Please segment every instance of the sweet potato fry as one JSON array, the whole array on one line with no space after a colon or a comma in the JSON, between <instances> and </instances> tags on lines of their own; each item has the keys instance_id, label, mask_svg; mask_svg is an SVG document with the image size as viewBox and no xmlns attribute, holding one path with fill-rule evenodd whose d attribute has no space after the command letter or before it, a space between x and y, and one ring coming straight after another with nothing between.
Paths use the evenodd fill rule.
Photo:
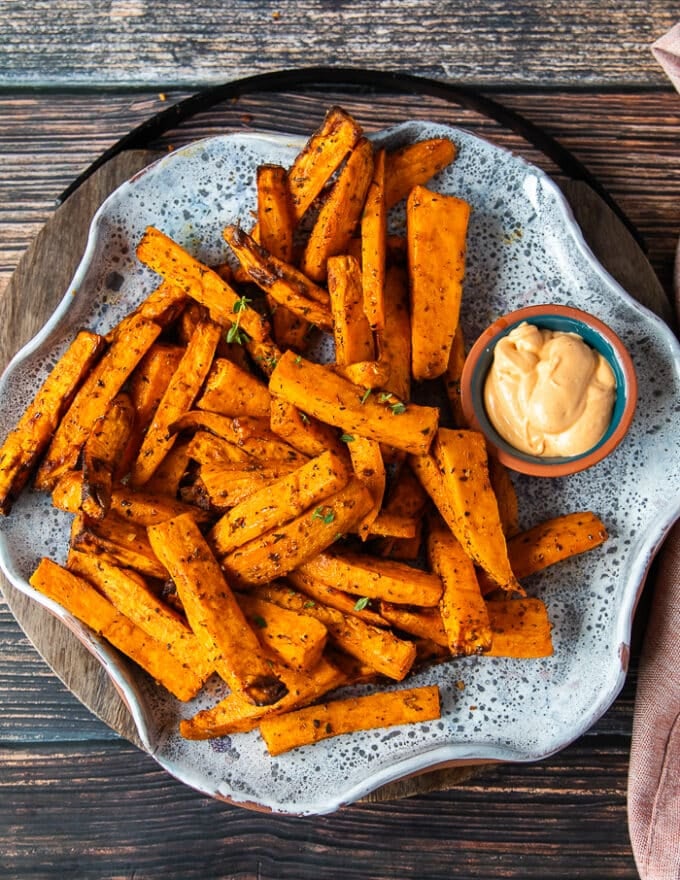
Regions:
<instances>
[{"instance_id":1,"label":"sweet potato fry","mask_svg":"<svg viewBox=\"0 0 680 880\"><path fill-rule=\"evenodd\" d=\"M118 471L119 478L128 474L141 445L146 430L165 390L184 353L184 346L160 342L156 342L149 349L133 373L128 384L128 391L134 407L135 415L131 437Z\"/></svg>"},{"instance_id":2,"label":"sweet potato fry","mask_svg":"<svg viewBox=\"0 0 680 880\"><path fill-rule=\"evenodd\" d=\"M335 689L347 682L346 674L323 656L312 672L296 672L283 666L277 669L289 690L277 703L267 706L256 706L246 700L237 693L231 693L214 706L199 712L191 718L180 722L180 732L183 737L190 740L202 740L255 730L261 718L306 705Z\"/></svg>"},{"instance_id":3,"label":"sweet potato fry","mask_svg":"<svg viewBox=\"0 0 680 880\"><path fill-rule=\"evenodd\" d=\"M307 597L321 604L356 617L365 622L374 626L383 627L387 626L387 621L372 609L371 603L365 603L365 597L359 600L354 596L340 590L304 572L301 567L287 574L286 580Z\"/></svg>"},{"instance_id":4,"label":"sweet potato fry","mask_svg":"<svg viewBox=\"0 0 680 880\"><path fill-rule=\"evenodd\" d=\"M146 429L154 413L173 374L179 365L184 352L183 346L162 342L158 342L151 346L146 354L142 359L130 379L129 393L135 409L137 424L142 432Z\"/></svg>"},{"instance_id":5,"label":"sweet potato fry","mask_svg":"<svg viewBox=\"0 0 680 880\"><path fill-rule=\"evenodd\" d=\"M340 536L354 529L367 512L372 503L370 495L360 482L353 476L344 488L322 500L313 510L309 509L290 522L279 526L233 551L222 559L222 566L228 577L238 584L252 584L263 583L284 575L329 546Z\"/></svg>"},{"instance_id":6,"label":"sweet potato fry","mask_svg":"<svg viewBox=\"0 0 680 880\"><path fill-rule=\"evenodd\" d=\"M298 567L303 573L340 590L359 596L375 599L384 599L392 603L425 606L437 606L442 595L443 585L439 576L412 567L404 563L382 559L362 553L339 553L323 552Z\"/></svg>"},{"instance_id":7,"label":"sweet potato fry","mask_svg":"<svg viewBox=\"0 0 680 880\"><path fill-rule=\"evenodd\" d=\"M92 586L81 578L44 557L29 580L33 587L63 607L79 620L133 660L182 702L193 698L200 689L202 681L193 670L174 658L165 645L149 636L122 614Z\"/></svg>"},{"instance_id":8,"label":"sweet potato fry","mask_svg":"<svg viewBox=\"0 0 680 880\"><path fill-rule=\"evenodd\" d=\"M335 345L335 360L337 364L343 366L363 361L371 361L376 357L373 336L364 308L361 268L354 257L343 255L329 257L327 269L333 334Z\"/></svg>"},{"instance_id":9,"label":"sweet potato fry","mask_svg":"<svg viewBox=\"0 0 680 880\"><path fill-rule=\"evenodd\" d=\"M168 651L180 662L193 671L203 684L214 671L202 647L186 621L179 613L162 602L139 575L115 566L104 560L76 551L70 551L67 563L68 570L90 582L123 614L148 635L167 646Z\"/></svg>"},{"instance_id":10,"label":"sweet potato fry","mask_svg":"<svg viewBox=\"0 0 680 880\"><path fill-rule=\"evenodd\" d=\"M148 534L151 545L174 581L191 627L218 673L232 689L254 703L268 705L277 701L286 693L286 687L272 669L255 633L242 612L220 568L200 530L190 515L185 515L149 528Z\"/></svg>"},{"instance_id":11,"label":"sweet potato fry","mask_svg":"<svg viewBox=\"0 0 680 880\"><path fill-rule=\"evenodd\" d=\"M420 557L423 535L422 521L418 520L415 524L413 536L405 536L393 534L387 535L378 535L378 542L374 547L374 551L379 556L400 561L415 561Z\"/></svg>"},{"instance_id":12,"label":"sweet potato fry","mask_svg":"<svg viewBox=\"0 0 680 880\"><path fill-rule=\"evenodd\" d=\"M263 164L257 167L256 173L258 236L259 243L276 258L291 264L294 258L294 249L293 236L295 223L286 169L281 165Z\"/></svg>"},{"instance_id":13,"label":"sweet potato fry","mask_svg":"<svg viewBox=\"0 0 680 880\"><path fill-rule=\"evenodd\" d=\"M413 644L397 637L389 630L369 625L354 615L345 613L316 602L310 602L306 596L284 586L269 583L254 588L256 595L295 611L301 611L317 618L326 626L331 640L343 650L365 663L379 673L395 680L403 680L413 664L416 652Z\"/></svg>"},{"instance_id":14,"label":"sweet potato fry","mask_svg":"<svg viewBox=\"0 0 680 880\"><path fill-rule=\"evenodd\" d=\"M460 393L460 381L466 356L464 339L462 329L459 323L456 329L450 350L446 370L444 376L444 384L451 410L455 427L465 428L469 426L462 409Z\"/></svg>"},{"instance_id":15,"label":"sweet potato fry","mask_svg":"<svg viewBox=\"0 0 680 880\"><path fill-rule=\"evenodd\" d=\"M175 437L169 430L171 425L184 413L189 410L201 387L208 373L221 332L220 327L210 320L202 323L197 326L182 358L159 404L148 428L131 472L131 484L135 487L143 486L149 480L167 452L173 445Z\"/></svg>"},{"instance_id":16,"label":"sweet potato fry","mask_svg":"<svg viewBox=\"0 0 680 880\"><path fill-rule=\"evenodd\" d=\"M415 186L424 184L437 173L452 162L456 158L457 148L453 142L445 138L433 138L407 145L387 154L386 159L385 184L385 202L388 210L402 199L407 197Z\"/></svg>"},{"instance_id":17,"label":"sweet potato fry","mask_svg":"<svg viewBox=\"0 0 680 880\"><path fill-rule=\"evenodd\" d=\"M441 717L438 686L424 686L400 691L378 693L336 700L263 719L259 727L270 754L274 756L298 747L315 743L330 737L357 731L433 720Z\"/></svg>"},{"instance_id":18,"label":"sweet potato fry","mask_svg":"<svg viewBox=\"0 0 680 880\"><path fill-rule=\"evenodd\" d=\"M431 407L425 407L414 404L392 403L388 400L380 401L380 395L372 395L365 399L365 390L336 375L327 367L313 363L288 351L283 355L270 380L270 393L283 398L311 416L342 429L349 436L363 436L415 454L423 454L428 451L438 425L438 409Z\"/></svg>"},{"instance_id":19,"label":"sweet potato fry","mask_svg":"<svg viewBox=\"0 0 680 880\"><path fill-rule=\"evenodd\" d=\"M491 648L484 653L489 656L498 656L518 658L537 658L549 656L553 653L551 633L552 626L549 620L545 604L537 598L490 600L486 602L492 634Z\"/></svg>"},{"instance_id":20,"label":"sweet potato fry","mask_svg":"<svg viewBox=\"0 0 680 880\"><path fill-rule=\"evenodd\" d=\"M443 475L432 453L424 455L411 455L408 459L409 466L420 484L426 492L450 529L455 532L456 524L456 518L448 495L444 490Z\"/></svg>"},{"instance_id":21,"label":"sweet potato fry","mask_svg":"<svg viewBox=\"0 0 680 880\"><path fill-rule=\"evenodd\" d=\"M439 429L433 448L435 458L442 475L443 492L453 513L453 523L449 524L466 552L503 590L517 592L524 596L524 591L513 572L510 563L496 499L489 480L486 446L483 435L475 431L465 430Z\"/></svg>"},{"instance_id":22,"label":"sweet potato fry","mask_svg":"<svg viewBox=\"0 0 680 880\"><path fill-rule=\"evenodd\" d=\"M465 264L467 230L471 205L457 197L438 194L419 186L411 191L407 203L407 237L411 306L411 331L412 375L416 381L435 378L445 373L459 317Z\"/></svg>"},{"instance_id":23,"label":"sweet potato fry","mask_svg":"<svg viewBox=\"0 0 680 880\"><path fill-rule=\"evenodd\" d=\"M378 362L386 371L386 377L382 385L384 389L393 393L401 400L408 401L411 395L411 325L409 313L409 299L406 273L402 266L388 266L386 273L384 292L384 328L377 333L378 345Z\"/></svg>"},{"instance_id":24,"label":"sweet potato fry","mask_svg":"<svg viewBox=\"0 0 680 880\"><path fill-rule=\"evenodd\" d=\"M223 230L224 238L231 247L250 279L278 303L306 321L326 330L331 329L328 293L297 268L274 257L238 226L230 225Z\"/></svg>"},{"instance_id":25,"label":"sweet potato fry","mask_svg":"<svg viewBox=\"0 0 680 880\"><path fill-rule=\"evenodd\" d=\"M353 469L356 476L367 488L373 500L372 507L358 525L358 533L362 540L366 541L371 532L372 527L381 509L386 485L386 472L379 443L375 440L357 436L348 445Z\"/></svg>"},{"instance_id":26,"label":"sweet potato fry","mask_svg":"<svg viewBox=\"0 0 680 880\"><path fill-rule=\"evenodd\" d=\"M350 151L355 147L362 134L362 129L342 108L334 107L329 110L319 129L315 132L295 159L288 173L288 180L295 219L297 223L303 216Z\"/></svg>"},{"instance_id":27,"label":"sweet potato fry","mask_svg":"<svg viewBox=\"0 0 680 880\"><path fill-rule=\"evenodd\" d=\"M140 303L134 311L127 315L106 334L106 339L108 343L114 342L116 338L128 335L131 328L141 319L154 322L164 328L181 315L188 299L187 293L183 290L166 281L162 281L160 285Z\"/></svg>"},{"instance_id":28,"label":"sweet potato fry","mask_svg":"<svg viewBox=\"0 0 680 880\"><path fill-rule=\"evenodd\" d=\"M301 262L302 272L314 281L321 282L326 278L326 266L328 258L345 252L360 219L367 192L373 175L373 147L368 139L362 138L353 149L320 210L313 227L309 234Z\"/></svg>"},{"instance_id":29,"label":"sweet potato fry","mask_svg":"<svg viewBox=\"0 0 680 880\"><path fill-rule=\"evenodd\" d=\"M169 426L172 435L191 430L211 433L237 448L243 454L239 455L222 444L212 444L212 450L215 454L220 445L222 450L222 457L234 461L247 461L251 458L266 460L287 460L301 464L307 458L270 431L269 420L250 417L233 418L201 410L187 411ZM191 451L193 455L198 452L201 444L207 447L207 442L204 436L200 444L192 445Z\"/></svg>"},{"instance_id":30,"label":"sweet potato fry","mask_svg":"<svg viewBox=\"0 0 680 880\"><path fill-rule=\"evenodd\" d=\"M129 325L127 334L116 337L83 382L53 435L48 450L39 467L35 481L36 488L50 492L64 473L75 468L81 449L97 420L101 417L148 349L155 341L161 330L159 325L137 316Z\"/></svg>"},{"instance_id":31,"label":"sweet potato fry","mask_svg":"<svg viewBox=\"0 0 680 880\"><path fill-rule=\"evenodd\" d=\"M270 337L262 341L258 341L253 339L247 339L244 344L250 358L253 363L260 369L264 376L268 378L271 374L282 354L281 350Z\"/></svg>"},{"instance_id":32,"label":"sweet potato fry","mask_svg":"<svg viewBox=\"0 0 680 880\"><path fill-rule=\"evenodd\" d=\"M388 365L376 360L371 361L360 361L342 366L336 366L334 369L337 374L344 377L353 384L364 389L372 390L383 389L387 387L390 374Z\"/></svg>"},{"instance_id":33,"label":"sweet potato fry","mask_svg":"<svg viewBox=\"0 0 680 880\"><path fill-rule=\"evenodd\" d=\"M163 277L175 287L185 292L195 300L208 308L212 320L224 327L237 325L252 339L262 341L269 336L269 327L266 321L239 296L234 289L215 272L191 256L185 249L154 227L148 227L137 248L137 255L140 261Z\"/></svg>"},{"instance_id":34,"label":"sweet potato fry","mask_svg":"<svg viewBox=\"0 0 680 880\"><path fill-rule=\"evenodd\" d=\"M210 532L209 539L218 556L224 556L239 547L290 521L332 494L341 490L348 482L351 472L346 454L342 457L332 451L327 451L253 494L235 506L217 522Z\"/></svg>"},{"instance_id":35,"label":"sweet potato fry","mask_svg":"<svg viewBox=\"0 0 680 880\"><path fill-rule=\"evenodd\" d=\"M227 359L215 358L206 379L204 388L196 403L197 408L206 410L228 416L250 416L264 418L269 417L271 399L266 385L252 374Z\"/></svg>"},{"instance_id":36,"label":"sweet potato fry","mask_svg":"<svg viewBox=\"0 0 680 880\"><path fill-rule=\"evenodd\" d=\"M77 389L104 347L104 339L93 332L83 330L79 333L52 369L37 393L0 448L0 515L8 515L13 503L28 481L35 465L49 444L62 416L68 408Z\"/></svg>"},{"instance_id":37,"label":"sweet potato fry","mask_svg":"<svg viewBox=\"0 0 680 880\"><path fill-rule=\"evenodd\" d=\"M97 421L83 447L82 462L82 487L81 508L85 514L93 518L102 518L110 508L114 479L129 443L135 416L133 405L129 396L121 392L116 396L107 410Z\"/></svg>"},{"instance_id":38,"label":"sweet potato fry","mask_svg":"<svg viewBox=\"0 0 680 880\"><path fill-rule=\"evenodd\" d=\"M387 249L387 211L385 199L385 150L377 150L374 159L373 176L366 197L361 220L361 265L364 309L370 326L373 330L382 330L385 324L384 293Z\"/></svg>"},{"instance_id":39,"label":"sweet potato fry","mask_svg":"<svg viewBox=\"0 0 680 880\"><path fill-rule=\"evenodd\" d=\"M491 630L487 610L475 572L474 564L455 537L439 517L431 517L428 538L428 556L432 570L438 574L445 588L440 601L440 611L450 650L453 655L482 653L491 647Z\"/></svg>"},{"instance_id":40,"label":"sweet potato fry","mask_svg":"<svg viewBox=\"0 0 680 880\"><path fill-rule=\"evenodd\" d=\"M200 468L199 480L212 507L219 511L226 510L244 502L255 493L265 489L299 468L299 464L288 460L274 461L264 464L259 464L252 458L252 464L243 463L204 465Z\"/></svg>"},{"instance_id":41,"label":"sweet potato fry","mask_svg":"<svg viewBox=\"0 0 680 880\"><path fill-rule=\"evenodd\" d=\"M605 542L608 537L606 526L597 515L590 511L583 511L565 514L544 521L509 538L507 542L508 554L513 571L518 579L523 579L561 561L595 548ZM494 591L497 585L488 577L480 578L480 585L485 595Z\"/></svg>"},{"instance_id":42,"label":"sweet potato fry","mask_svg":"<svg viewBox=\"0 0 680 880\"><path fill-rule=\"evenodd\" d=\"M495 455L488 455L489 476L492 488L497 500L502 527L507 539L519 532L519 504L514 484L507 468L498 459Z\"/></svg>"},{"instance_id":43,"label":"sweet potato fry","mask_svg":"<svg viewBox=\"0 0 680 880\"><path fill-rule=\"evenodd\" d=\"M409 539L415 539L418 529L419 521L414 518L386 512L383 508L371 524L370 531L370 537L379 537Z\"/></svg>"},{"instance_id":44,"label":"sweet potato fry","mask_svg":"<svg viewBox=\"0 0 680 880\"><path fill-rule=\"evenodd\" d=\"M145 485L145 492L166 495L171 498L176 498L182 481L189 465L189 442L185 440L179 440L165 456Z\"/></svg>"},{"instance_id":45,"label":"sweet potato fry","mask_svg":"<svg viewBox=\"0 0 680 880\"><path fill-rule=\"evenodd\" d=\"M182 513L191 513L198 523L208 520L206 512L191 507L166 494L135 491L124 485L113 487L111 495L110 512L122 519L144 527L170 519ZM81 512L82 489L83 477L82 472L69 472L59 481L52 494L52 503L57 508L75 514Z\"/></svg>"},{"instance_id":46,"label":"sweet potato fry","mask_svg":"<svg viewBox=\"0 0 680 880\"><path fill-rule=\"evenodd\" d=\"M263 645L267 646L275 652L285 664L293 669L312 671L321 658L327 641L328 632L325 626L318 620L310 615L291 611L273 603L245 593L239 593L235 595L240 606Z\"/></svg>"},{"instance_id":47,"label":"sweet potato fry","mask_svg":"<svg viewBox=\"0 0 680 880\"><path fill-rule=\"evenodd\" d=\"M418 638L427 640L441 646L448 646L448 641L439 607L433 607L425 608L414 606L399 605L382 600L378 603L379 612L384 619L393 627Z\"/></svg>"},{"instance_id":48,"label":"sweet potato fry","mask_svg":"<svg viewBox=\"0 0 680 880\"><path fill-rule=\"evenodd\" d=\"M285 263L294 264L294 230L296 224L288 182L288 174L285 168L279 165L265 164L259 166L256 173L258 230L257 236L253 236L270 254ZM308 322L279 303L268 294L268 301L272 318L273 338L282 349L290 348L300 351L304 349L309 326Z\"/></svg>"},{"instance_id":49,"label":"sweet potato fry","mask_svg":"<svg viewBox=\"0 0 680 880\"><path fill-rule=\"evenodd\" d=\"M332 450L339 453L345 447L334 428L308 416L286 401L276 397L271 397L270 422L271 430L298 451L307 456L314 457L327 450Z\"/></svg>"},{"instance_id":50,"label":"sweet potato fry","mask_svg":"<svg viewBox=\"0 0 680 880\"><path fill-rule=\"evenodd\" d=\"M400 469L392 485L383 509L385 513L403 517L420 519L426 508L428 501L428 496L408 464L404 464Z\"/></svg>"},{"instance_id":51,"label":"sweet potato fry","mask_svg":"<svg viewBox=\"0 0 680 880\"><path fill-rule=\"evenodd\" d=\"M164 580L168 574L149 544L145 528L109 513L106 517L100 520L89 520L81 514L76 515L72 523L70 544L75 549L112 560L121 567L133 569L145 576Z\"/></svg>"}]
</instances>

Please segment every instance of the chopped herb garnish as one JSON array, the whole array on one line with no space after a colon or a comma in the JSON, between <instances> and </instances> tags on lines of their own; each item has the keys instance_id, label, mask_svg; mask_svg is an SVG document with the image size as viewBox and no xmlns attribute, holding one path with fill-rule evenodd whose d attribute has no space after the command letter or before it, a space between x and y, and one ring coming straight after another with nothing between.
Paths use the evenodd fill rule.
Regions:
<instances>
[{"instance_id":1,"label":"chopped herb garnish","mask_svg":"<svg viewBox=\"0 0 680 880\"><path fill-rule=\"evenodd\" d=\"M260 628L266 628L267 624L266 620L260 615L254 615L252 618L253 622Z\"/></svg>"},{"instance_id":2,"label":"chopped herb garnish","mask_svg":"<svg viewBox=\"0 0 680 880\"><path fill-rule=\"evenodd\" d=\"M300 365L302 361L302 357L303 356L299 355L295 358L294 362L296 365Z\"/></svg>"},{"instance_id":3,"label":"chopped herb garnish","mask_svg":"<svg viewBox=\"0 0 680 880\"><path fill-rule=\"evenodd\" d=\"M369 605L370 601L370 597L360 597L356 602L354 606L354 611L361 611L365 609Z\"/></svg>"},{"instance_id":4,"label":"chopped herb garnish","mask_svg":"<svg viewBox=\"0 0 680 880\"><path fill-rule=\"evenodd\" d=\"M311 608L315 607L316 603L312 600L309 600L305 602L303 607L306 608Z\"/></svg>"},{"instance_id":5,"label":"chopped herb garnish","mask_svg":"<svg viewBox=\"0 0 680 880\"><path fill-rule=\"evenodd\" d=\"M392 394L388 392L383 392L379 394L378 400L380 403L384 403L392 398Z\"/></svg>"},{"instance_id":6,"label":"chopped herb garnish","mask_svg":"<svg viewBox=\"0 0 680 880\"><path fill-rule=\"evenodd\" d=\"M390 408L393 414L398 415L406 412L406 405L401 402L391 404Z\"/></svg>"},{"instance_id":7,"label":"chopped herb garnish","mask_svg":"<svg viewBox=\"0 0 680 880\"><path fill-rule=\"evenodd\" d=\"M303 423L303 424L308 425L310 422L310 420L306 413L302 412L299 413L300 417L300 418Z\"/></svg>"},{"instance_id":8,"label":"chopped herb garnish","mask_svg":"<svg viewBox=\"0 0 680 880\"><path fill-rule=\"evenodd\" d=\"M248 305L252 300L244 295L238 298L235 302L233 308L233 312L238 314L246 309Z\"/></svg>"},{"instance_id":9,"label":"chopped herb garnish","mask_svg":"<svg viewBox=\"0 0 680 880\"><path fill-rule=\"evenodd\" d=\"M235 301L232 310L237 316L236 320L228 329L226 338L228 343L232 343L243 344L248 341L248 335L241 329L240 324L241 314L252 300L245 296L242 296Z\"/></svg>"},{"instance_id":10,"label":"chopped herb garnish","mask_svg":"<svg viewBox=\"0 0 680 880\"><path fill-rule=\"evenodd\" d=\"M325 524L329 524L334 521L335 517L334 511L329 507L317 507L314 511L312 515L312 520L317 519L322 520Z\"/></svg>"},{"instance_id":11,"label":"chopped herb garnish","mask_svg":"<svg viewBox=\"0 0 680 880\"><path fill-rule=\"evenodd\" d=\"M342 442L349 443L354 441L355 437L351 434L343 433L340 438Z\"/></svg>"},{"instance_id":12,"label":"chopped herb garnish","mask_svg":"<svg viewBox=\"0 0 680 880\"><path fill-rule=\"evenodd\" d=\"M367 400L371 393L371 389L369 387L364 393L360 399L360 403L363 405Z\"/></svg>"}]
</instances>

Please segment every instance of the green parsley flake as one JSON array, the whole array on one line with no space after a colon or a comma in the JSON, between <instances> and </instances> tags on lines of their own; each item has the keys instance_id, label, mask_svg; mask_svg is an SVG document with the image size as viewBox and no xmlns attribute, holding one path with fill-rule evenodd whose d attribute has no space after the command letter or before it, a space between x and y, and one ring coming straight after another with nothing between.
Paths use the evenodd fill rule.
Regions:
<instances>
[{"instance_id":1,"label":"green parsley flake","mask_svg":"<svg viewBox=\"0 0 680 880\"><path fill-rule=\"evenodd\" d=\"M329 524L333 522L335 518L335 514L333 510L329 507L317 507L314 511L312 515L312 520L317 519L323 521L324 524Z\"/></svg>"},{"instance_id":2,"label":"green parsley flake","mask_svg":"<svg viewBox=\"0 0 680 880\"><path fill-rule=\"evenodd\" d=\"M228 328L226 339L228 343L232 343L243 344L248 341L248 335L241 329L240 324L241 314L252 300L245 296L242 296L235 301L232 310L237 316L236 321Z\"/></svg>"}]
</instances>

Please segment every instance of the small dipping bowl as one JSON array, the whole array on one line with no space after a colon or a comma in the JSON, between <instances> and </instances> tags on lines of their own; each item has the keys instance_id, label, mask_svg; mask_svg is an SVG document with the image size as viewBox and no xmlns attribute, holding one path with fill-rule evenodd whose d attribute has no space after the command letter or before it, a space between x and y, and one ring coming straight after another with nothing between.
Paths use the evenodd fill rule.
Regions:
<instances>
[{"instance_id":1,"label":"small dipping bowl","mask_svg":"<svg viewBox=\"0 0 680 880\"><path fill-rule=\"evenodd\" d=\"M632 359L618 336L600 320L584 311L568 306L546 304L523 308L499 318L483 332L473 345L466 359L461 378L461 404L469 425L482 432L502 463L512 470L533 476L552 477L566 476L589 468L607 457L623 439L632 421L637 399L637 381ZM581 337L583 341L602 355L610 365L616 380L616 396L610 424L600 441L589 450L571 457L553 457L535 456L518 450L501 437L488 418L484 402L484 388L487 375L493 361L496 343L523 322L530 323L542 329L574 333Z\"/></svg>"}]
</instances>

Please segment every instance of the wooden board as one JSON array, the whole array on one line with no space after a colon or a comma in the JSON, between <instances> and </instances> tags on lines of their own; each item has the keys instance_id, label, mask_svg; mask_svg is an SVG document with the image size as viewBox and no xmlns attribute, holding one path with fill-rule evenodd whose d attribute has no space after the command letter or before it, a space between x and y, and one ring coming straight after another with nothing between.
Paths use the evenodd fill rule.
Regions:
<instances>
[{"instance_id":1,"label":"wooden board","mask_svg":"<svg viewBox=\"0 0 680 880\"><path fill-rule=\"evenodd\" d=\"M665 0L619 0L615 3L586 0L546 4L544 0L469 0L465 3L436 0L378 0L350 3L339 0L281 0L275 4L242 0L231 0L226 16L223 0L174 0L170 3L154 3L141 0L112 0L106 3L63 0L40 4L39 15L31 3L7 2L0 17L1 84L15 86L126 86L206 85L273 69L323 65L374 68L387 71L407 71L455 82L488 84L557 86L576 82L580 88L595 85L666 85L665 76L649 50L650 44L676 23L678 5Z\"/></svg>"},{"instance_id":2,"label":"wooden board","mask_svg":"<svg viewBox=\"0 0 680 880\"><path fill-rule=\"evenodd\" d=\"M119 184L155 158L155 153L136 151L120 155L103 167L54 213L21 260L0 303L0 363L4 365L10 356L39 329L59 301L71 278L83 251L91 217L105 196ZM135 727L117 692L99 664L61 623L2 579L7 604L35 648L78 699L120 735L141 747ZM609 270L631 292L649 307L662 314L668 314L668 301L647 260L615 216L590 189L581 184L568 182L565 189L586 236ZM450 787L470 777L478 768L457 766L437 770L388 785L369 796L367 800L388 800Z\"/></svg>"}]
</instances>

